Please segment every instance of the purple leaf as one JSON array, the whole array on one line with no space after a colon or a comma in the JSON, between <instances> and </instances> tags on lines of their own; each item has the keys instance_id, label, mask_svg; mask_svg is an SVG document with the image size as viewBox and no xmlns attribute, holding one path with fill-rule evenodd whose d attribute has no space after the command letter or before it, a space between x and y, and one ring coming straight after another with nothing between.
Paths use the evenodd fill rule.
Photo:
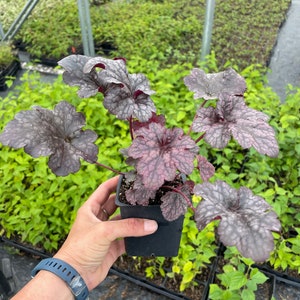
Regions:
<instances>
[{"instance_id":1,"label":"purple leaf","mask_svg":"<svg viewBox=\"0 0 300 300\"><path fill-rule=\"evenodd\" d=\"M194 191L195 195L201 196L203 199L196 208L195 219L199 230L201 230L210 222L215 219L221 219L218 229L218 233L223 244L227 246L236 246L243 256L252 258L255 262L264 262L269 256L274 247L272 231L279 231L281 227L276 214L272 211L272 207L262 198L252 194L251 190L245 187L236 190L223 181L217 181L213 184L206 182L195 186Z\"/></svg>"},{"instance_id":2,"label":"purple leaf","mask_svg":"<svg viewBox=\"0 0 300 300\"><path fill-rule=\"evenodd\" d=\"M267 122L269 118L263 113L250 108L246 105L242 97L226 95L222 95L219 100L215 109L211 107L198 109L197 114L192 126L192 130L196 132L205 132L204 140L214 148L224 148L227 144L232 136L236 139L239 144L244 148L254 147L259 153L269 155L270 157L274 157L278 156L279 148L275 137L275 133L273 129Z\"/></svg>"},{"instance_id":3,"label":"purple leaf","mask_svg":"<svg viewBox=\"0 0 300 300\"><path fill-rule=\"evenodd\" d=\"M110 85L110 88L104 94L104 105L108 110L111 113L117 116L117 118L124 120L128 119L131 117L136 118L141 121L144 122L148 121L152 116L152 113L156 111L154 103L149 96L155 92L150 90L149 83L146 77L142 74L128 74L129 83L122 85ZM135 92L140 91L137 93Z\"/></svg>"},{"instance_id":4,"label":"purple leaf","mask_svg":"<svg viewBox=\"0 0 300 300\"><path fill-rule=\"evenodd\" d=\"M191 71L191 74L184 78L185 85L189 88L189 90L195 93L194 96L195 99L204 98L205 100L214 99L218 98L220 94L226 93L232 95L243 95L246 89L246 84L244 78L232 69L230 68L222 72L216 73L207 74L201 69L196 68Z\"/></svg>"},{"instance_id":5,"label":"purple leaf","mask_svg":"<svg viewBox=\"0 0 300 300\"><path fill-rule=\"evenodd\" d=\"M79 55L71 55L65 58L64 58L57 63L65 69L65 71L63 74L63 79L65 83L71 86L79 86L78 95L83 98L86 98L97 94L99 90L103 91L107 89L104 79L94 70L87 74L83 70L86 63L92 58L87 56Z\"/></svg>"},{"instance_id":6,"label":"purple leaf","mask_svg":"<svg viewBox=\"0 0 300 300\"><path fill-rule=\"evenodd\" d=\"M200 173L200 175L203 181L207 181L214 175L215 171L215 169L213 165L204 157L200 155L198 155L197 158L197 167Z\"/></svg>"},{"instance_id":7,"label":"purple leaf","mask_svg":"<svg viewBox=\"0 0 300 300\"><path fill-rule=\"evenodd\" d=\"M120 119L125 120L131 117L136 118L143 122L148 121L156 110L154 104L149 96L155 92L150 89L149 80L142 74L128 74L125 63L123 59L113 60L97 57L87 62L84 68L84 72L92 72L96 67L100 66L105 69L100 73L101 77L109 87L104 90L104 105L108 110L111 113L115 115Z\"/></svg>"},{"instance_id":8,"label":"purple leaf","mask_svg":"<svg viewBox=\"0 0 300 300\"><path fill-rule=\"evenodd\" d=\"M193 162L198 151L198 147L192 139L183 133L182 129L178 128L168 129L157 123L151 123L148 128L142 128L136 132L136 136L128 150L128 155L137 160L137 164L136 168L138 173L143 177L143 182L146 187L150 189L156 190L166 181L172 181L175 177L178 171L187 175L191 173L194 167Z\"/></svg>"},{"instance_id":9,"label":"purple leaf","mask_svg":"<svg viewBox=\"0 0 300 300\"><path fill-rule=\"evenodd\" d=\"M145 206L149 204L149 200L155 198L156 192L155 190L150 190L146 188L143 184L141 176L137 175L136 176L133 187L125 192L126 196L126 200L132 205L141 205Z\"/></svg>"},{"instance_id":10,"label":"purple leaf","mask_svg":"<svg viewBox=\"0 0 300 300\"><path fill-rule=\"evenodd\" d=\"M87 130L83 131L82 128L85 124L85 118L81 113L77 113L74 107L67 102L63 101L56 105L53 111L36 106L31 110L19 112L15 117L15 119L9 122L0 136L0 142L6 145L17 149L24 147L25 152L34 157L45 156L50 155L48 165L55 174L61 176L65 176L70 173L74 173L78 171L80 167L80 157L92 163L97 160L98 147L93 143L97 138L96 133L91 130Z\"/></svg>"},{"instance_id":11,"label":"purple leaf","mask_svg":"<svg viewBox=\"0 0 300 300\"><path fill-rule=\"evenodd\" d=\"M96 94L98 91L104 93L104 105L109 112L117 116L118 119L126 120L132 117L144 122L149 120L156 109L154 104L150 97L155 92L150 89L149 80L142 74L128 74L124 59L115 59L115 60L99 57L92 58L80 55L71 55L58 62L66 70L64 73L64 80L67 84L72 85L81 86L78 93L80 97L88 97Z\"/></svg>"},{"instance_id":12,"label":"purple leaf","mask_svg":"<svg viewBox=\"0 0 300 300\"><path fill-rule=\"evenodd\" d=\"M141 128L144 127L148 128L151 123L158 123L162 125L163 126L165 126L166 122L165 117L164 115L157 115L154 113L152 113L152 117L146 122L134 121L133 122L132 126L134 131L136 131Z\"/></svg>"},{"instance_id":13,"label":"purple leaf","mask_svg":"<svg viewBox=\"0 0 300 300\"><path fill-rule=\"evenodd\" d=\"M185 195L189 200L191 195L190 186L191 182L189 181L186 185L184 182L184 184L175 188L180 191L179 192L173 191L168 192L161 198L162 202L162 204L160 205L162 213L164 217L167 221L173 221L177 219L182 215L186 213L188 206L187 202L183 195Z\"/></svg>"}]
</instances>

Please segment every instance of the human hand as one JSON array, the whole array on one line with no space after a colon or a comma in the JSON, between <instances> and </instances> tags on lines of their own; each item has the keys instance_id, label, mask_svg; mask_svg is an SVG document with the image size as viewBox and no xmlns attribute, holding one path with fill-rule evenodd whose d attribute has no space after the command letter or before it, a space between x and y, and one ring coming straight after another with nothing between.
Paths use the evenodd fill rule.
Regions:
<instances>
[{"instance_id":1,"label":"human hand","mask_svg":"<svg viewBox=\"0 0 300 300\"><path fill-rule=\"evenodd\" d=\"M155 221L135 218L121 220L119 215L109 220L106 219L113 214L117 208L115 204L115 195L113 193L116 189L118 177L114 177L100 185L97 189L83 205L78 211L76 219L64 244L54 257L58 258L68 263L78 271L85 281L89 290L94 288L105 279L110 268L119 256L125 252L124 240L119 238L133 236L140 236L152 234L157 230L157 224Z\"/></svg>"}]
</instances>

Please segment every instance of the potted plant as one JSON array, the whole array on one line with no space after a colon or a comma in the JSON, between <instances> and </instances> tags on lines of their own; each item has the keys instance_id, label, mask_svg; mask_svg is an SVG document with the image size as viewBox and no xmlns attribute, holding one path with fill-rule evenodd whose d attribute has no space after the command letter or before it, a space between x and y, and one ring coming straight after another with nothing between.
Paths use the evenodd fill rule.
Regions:
<instances>
[{"instance_id":1,"label":"potted plant","mask_svg":"<svg viewBox=\"0 0 300 300\"><path fill-rule=\"evenodd\" d=\"M161 215L158 220L159 230L141 245L148 251L144 254L133 251L134 255L171 255L151 248L151 245L164 244L171 248L176 248L176 244L169 244L167 240L155 241L154 237L169 223L179 231L182 225L182 217L188 209L193 209L196 225L200 231L213 220L220 220L218 227L218 235L222 243L227 246L236 246L241 254L258 262L266 261L274 246L272 231L280 231L280 223L271 206L262 198L254 194L246 187L234 188L219 180L213 181L214 167L208 159L198 153L207 143L209 147L224 148L232 137L244 148L254 147L260 154L276 157L279 151L273 128L268 123L268 116L247 106L243 96L246 89L245 80L231 68L219 73L208 74L196 67L183 79L188 89L193 92L198 107L189 129L185 134L182 128L167 128L164 115L156 115L156 108L151 98L153 92L145 75L128 73L125 59L111 59L78 55L71 55L58 62L65 70L63 76L65 83L74 86L79 86L78 95L82 97L91 97L99 92L104 95L103 104L109 113L128 123L129 134L132 141L128 148L121 150L131 171L121 172L106 166L110 170L122 175L118 187L118 195L125 194L118 201L119 205L143 209L135 217L145 217L144 210L157 206ZM48 165L56 175L63 176L77 172L80 167L80 159L102 166L97 160L98 150L94 143L98 135L92 130L83 130L85 119L81 113L76 112L75 107L65 101L62 101L51 110L36 106L31 110L19 112L6 126L0 136L0 143L16 148L24 148L25 152L34 157L49 156ZM200 202L194 207L192 195L201 198ZM189 176L193 172L197 175L199 182L192 181ZM123 217L132 216L121 210ZM170 254L176 256L176 249ZM172 224L179 219L179 224Z\"/></svg>"},{"instance_id":2,"label":"potted plant","mask_svg":"<svg viewBox=\"0 0 300 300\"><path fill-rule=\"evenodd\" d=\"M0 91L3 91L7 89L7 85L5 81L6 81L8 76L15 76L17 72L20 68L20 62L19 62L15 51L11 43L9 42L0 42Z\"/></svg>"}]
</instances>

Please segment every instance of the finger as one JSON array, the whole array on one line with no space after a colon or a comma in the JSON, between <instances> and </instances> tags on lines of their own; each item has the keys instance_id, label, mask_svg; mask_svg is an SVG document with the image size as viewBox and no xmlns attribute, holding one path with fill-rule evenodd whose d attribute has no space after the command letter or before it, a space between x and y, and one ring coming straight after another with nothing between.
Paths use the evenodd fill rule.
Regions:
<instances>
[{"instance_id":1,"label":"finger","mask_svg":"<svg viewBox=\"0 0 300 300\"><path fill-rule=\"evenodd\" d=\"M112 221L121 220L121 215L117 215L112 218L109 220Z\"/></svg>"},{"instance_id":2,"label":"finger","mask_svg":"<svg viewBox=\"0 0 300 300\"><path fill-rule=\"evenodd\" d=\"M129 237L135 237L147 235L154 233L157 230L158 226L157 222L153 220L134 218L127 218L129 219L116 220L118 221L103 222L100 228L106 232L102 232L102 236L106 236L110 241L114 241L118 238Z\"/></svg>"},{"instance_id":3,"label":"finger","mask_svg":"<svg viewBox=\"0 0 300 300\"><path fill-rule=\"evenodd\" d=\"M85 204L86 206L90 206L93 213L97 216L99 212L100 208L100 206L104 204L112 193L115 192L117 185L119 176L116 176L106 181L99 186L89 198L86 202Z\"/></svg>"},{"instance_id":4,"label":"finger","mask_svg":"<svg viewBox=\"0 0 300 300\"><path fill-rule=\"evenodd\" d=\"M101 207L99 212L97 218L102 221L107 221L110 217L109 213L108 213L104 207Z\"/></svg>"},{"instance_id":5,"label":"finger","mask_svg":"<svg viewBox=\"0 0 300 300\"><path fill-rule=\"evenodd\" d=\"M117 195L113 194L111 195L110 195L106 202L102 205L101 206L101 210L105 210L108 214L110 216L116 211L117 207L115 203L115 196Z\"/></svg>"}]
</instances>

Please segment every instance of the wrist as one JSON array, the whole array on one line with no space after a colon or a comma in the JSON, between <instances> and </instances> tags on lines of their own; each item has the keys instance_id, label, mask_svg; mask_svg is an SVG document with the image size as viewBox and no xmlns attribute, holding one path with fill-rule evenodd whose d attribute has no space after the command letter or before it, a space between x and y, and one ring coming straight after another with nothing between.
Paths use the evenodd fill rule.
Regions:
<instances>
[{"instance_id":1,"label":"wrist","mask_svg":"<svg viewBox=\"0 0 300 300\"><path fill-rule=\"evenodd\" d=\"M88 279L87 278L86 273L84 270L84 269L80 263L75 259L74 259L72 255L67 252L62 251L58 251L53 257L54 258L59 259L65 262L74 268L80 275L82 277L88 288L88 290L91 290Z\"/></svg>"},{"instance_id":2,"label":"wrist","mask_svg":"<svg viewBox=\"0 0 300 300\"><path fill-rule=\"evenodd\" d=\"M42 260L32 271L32 278L39 272L43 270L53 274L66 283L76 300L84 300L88 298L89 292L85 282L79 273L71 265L60 259L56 258L48 258Z\"/></svg>"},{"instance_id":3,"label":"wrist","mask_svg":"<svg viewBox=\"0 0 300 300\"><path fill-rule=\"evenodd\" d=\"M70 300L74 300L74 297L70 289L66 283L59 277L52 273L47 271L41 270L28 284L23 287L21 291L12 298L12 300L30 300L51 299Z\"/></svg>"}]
</instances>

